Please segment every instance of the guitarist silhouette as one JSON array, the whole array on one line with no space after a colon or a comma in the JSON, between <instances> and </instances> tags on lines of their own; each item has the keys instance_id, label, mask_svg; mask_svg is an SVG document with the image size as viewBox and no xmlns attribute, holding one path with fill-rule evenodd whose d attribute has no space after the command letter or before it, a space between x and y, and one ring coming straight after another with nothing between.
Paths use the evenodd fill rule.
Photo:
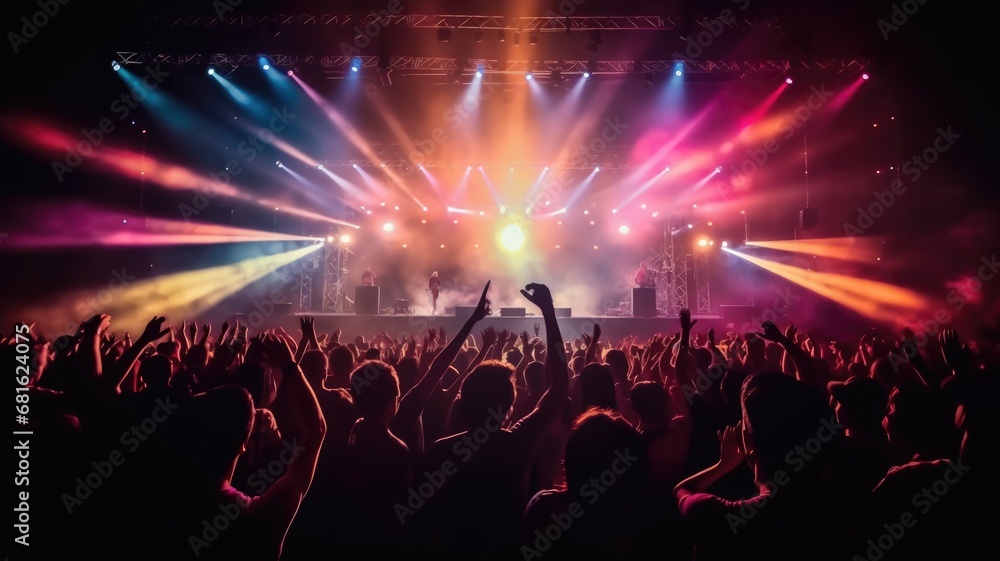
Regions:
<instances>
[{"instance_id":1,"label":"guitarist silhouette","mask_svg":"<svg viewBox=\"0 0 1000 561\"><path fill-rule=\"evenodd\" d=\"M431 300L432 310L432 314L436 316L437 308L437 304L441 283L450 279L451 275L441 279L438 272L434 270L428 282L428 290Z\"/></svg>"}]
</instances>

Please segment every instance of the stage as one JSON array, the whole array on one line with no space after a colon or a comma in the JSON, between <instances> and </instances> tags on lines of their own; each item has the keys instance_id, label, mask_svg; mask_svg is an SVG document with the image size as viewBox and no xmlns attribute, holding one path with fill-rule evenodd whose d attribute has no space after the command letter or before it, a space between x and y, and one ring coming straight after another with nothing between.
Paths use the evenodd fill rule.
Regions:
<instances>
[{"instance_id":1,"label":"stage","mask_svg":"<svg viewBox=\"0 0 1000 561\"><path fill-rule=\"evenodd\" d=\"M428 333L429 328L444 329L449 336L454 335L468 319L469 315L438 315L434 316L395 314L370 315L327 313L291 314L280 316L269 324L279 325L292 334L299 334L299 316L315 316L315 328L319 334L330 333L339 328L343 333L342 340L349 343L359 334L367 340L380 331L384 331L392 338L411 336L422 337ZM675 317L588 316L584 317L558 317L561 334L565 340L576 338L583 333L592 334L594 325L600 324L603 338L616 343L623 337L636 334L644 341L654 333L672 334L680 330L679 319ZM477 337L481 331L491 326L498 331L505 329L520 334L523 330L534 336L534 324L539 325L540 335L544 336L544 326L541 316L507 317L492 315L478 322L474 330ZM715 328L720 338L728 331L744 330L748 327L716 315L692 315L698 322L693 331L706 333L709 328ZM253 313L241 319L253 326Z\"/></svg>"}]
</instances>

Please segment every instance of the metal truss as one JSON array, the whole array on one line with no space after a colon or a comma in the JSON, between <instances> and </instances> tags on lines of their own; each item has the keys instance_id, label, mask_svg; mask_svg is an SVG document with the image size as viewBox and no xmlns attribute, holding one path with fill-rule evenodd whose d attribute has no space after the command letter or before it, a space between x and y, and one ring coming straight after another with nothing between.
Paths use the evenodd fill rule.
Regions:
<instances>
[{"instance_id":1,"label":"metal truss","mask_svg":"<svg viewBox=\"0 0 1000 561\"><path fill-rule=\"evenodd\" d=\"M346 291L346 282L348 257L351 252L348 248L334 244L326 244L325 251L325 262L324 273L325 281L323 289L323 307L321 311L343 313L348 311L349 304Z\"/></svg>"},{"instance_id":2,"label":"metal truss","mask_svg":"<svg viewBox=\"0 0 1000 561\"><path fill-rule=\"evenodd\" d=\"M314 282L316 274L320 270L319 263L320 252L316 251L311 253L309 262L307 266L301 268L299 272L299 313L313 312L313 298Z\"/></svg>"},{"instance_id":3,"label":"metal truss","mask_svg":"<svg viewBox=\"0 0 1000 561\"><path fill-rule=\"evenodd\" d=\"M825 59L810 61L770 60L656 60L649 61L623 60L501 60L428 57L389 57L388 66L380 65L380 57L370 56L267 54L272 64L282 68L317 66L326 71L345 73L351 63L360 59L363 70L382 71L391 70L410 75L439 75L450 74L473 75L481 65L488 74L523 74L529 72L550 73L558 69L563 76L590 73L600 75L611 75L641 73L664 73L672 71L677 63L683 63L686 72L722 74L779 73L791 70L844 72L865 70L870 64L869 59ZM231 69L258 65L259 54L200 53L190 54L162 54L143 52L118 51L117 60L124 65L153 64L184 65L206 65Z\"/></svg>"},{"instance_id":4,"label":"metal truss","mask_svg":"<svg viewBox=\"0 0 1000 561\"><path fill-rule=\"evenodd\" d=\"M682 17L666 17L651 15L619 16L566 16L554 15L519 17L480 15L442 15L392 14L382 11L359 16L343 14L314 14L302 13L267 15L242 14L229 17L203 16L176 17L170 22L169 27L176 28L193 27L206 29L229 28L248 28L264 26L301 26L364 27L377 24L383 27L424 28L448 28L457 29L554 32L606 30L645 30L652 31L673 30L685 25ZM777 18L734 18L702 18L691 20L691 24L702 27L717 26L720 21L728 27L763 28L780 28Z\"/></svg>"},{"instance_id":5,"label":"metal truss","mask_svg":"<svg viewBox=\"0 0 1000 561\"><path fill-rule=\"evenodd\" d=\"M694 275L696 287L696 313L703 314L711 314L710 286L709 263L709 253L706 248L702 248L694 254Z\"/></svg>"}]
</instances>

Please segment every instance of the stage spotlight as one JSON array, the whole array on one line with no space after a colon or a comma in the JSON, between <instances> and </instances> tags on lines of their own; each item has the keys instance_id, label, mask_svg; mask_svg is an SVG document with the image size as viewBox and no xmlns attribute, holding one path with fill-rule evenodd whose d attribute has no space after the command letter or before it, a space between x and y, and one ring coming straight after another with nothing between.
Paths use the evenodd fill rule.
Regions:
<instances>
[{"instance_id":1,"label":"stage spotlight","mask_svg":"<svg viewBox=\"0 0 1000 561\"><path fill-rule=\"evenodd\" d=\"M441 27L443 28L438 28L437 33L437 38L438 42L442 42L443 43L451 41L451 29L446 27Z\"/></svg>"},{"instance_id":2,"label":"stage spotlight","mask_svg":"<svg viewBox=\"0 0 1000 561\"><path fill-rule=\"evenodd\" d=\"M708 240L703 238L701 239L699 239L697 243L699 247L707 247L708 245Z\"/></svg>"},{"instance_id":3,"label":"stage spotlight","mask_svg":"<svg viewBox=\"0 0 1000 561\"><path fill-rule=\"evenodd\" d=\"M617 214L618 210L619 209L612 209L612 214Z\"/></svg>"},{"instance_id":4,"label":"stage spotlight","mask_svg":"<svg viewBox=\"0 0 1000 561\"><path fill-rule=\"evenodd\" d=\"M584 210L583 213L585 215L589 215L589 210Z\"/></svg>"},{"instance_id":5,"label":"stage spotlight","mask_svg":"<svg viewBox=\"0 0 1000 561\"><path fill-rule=\"evenodd\" d=\"M714 246L714 240L709 240L709 243L708 241L709 246Z\"/></svg>"},{"instance_id":6,"label":"stage spotlight","mask_svg":"<svg viewBox=\"0 0 1000 561\"><path fill-rule=\"evenodd\" d=\"M647 205L644 203L640 205L640 207L642 210L646 210L647 209Z\"/></svg>"},{"instance_id":7,"label":"stage spotlight","mask_svg":"<svg viewBox=\"0 0 1000 561\"><path fill-rule=\"evenodd\" d=\"M523 247L525 239L524 233L521 228L514 224L509 224L501 232L500 240L502 247L508 251L518 251Z\"/></svg>"},{"instance_id":8,"label":"stage spotlight","mask_svg":"<svg viewBox=\"0 0 1000 561\"><path fill-rule=\"evenodd\" d=\"M480 215L478 216L484 216L485 214L485 212L481 210L481 212L480 210L478 214Z\"/></svg>"},{"instance_id":9,"label":"stage spotlight","mask_svg":"<svg viewBox=\"0 0 1000 561\"><path fill-rule=\"evenodd\" d=\"M383 225L383 230L386 232L390 232L394 230L394 225L388 222Z\"/></svg>"},{"instance_id":10,"label":"stage spotlight","mask_svg":"<svg viewBox=\"0 0 1000 561\"><path fill-rule=\"evenodd\" d=\"M287 73L288 76L293 76L294 74L293 70L288 70Z\"/></svg>"},{"instance_id":11,"label":"stage spotlight","mask_svg":"<svg viewBox=\"0 0 1000 561\"><path fill-rule=\"evenodd\" d=\"M869 75L868 73L863 73L862 75L862 79L864 80L868 80L870 76Z\"/></svg>"},{"instance_id":12,"label":"stage spotlight","mask_svg":"<svg viewBox=\"0 0 1000 561\"><path fill-rule=\"evenodd\" d=\"M358 167L359 167L357 163L356 163L352 164L352 166L353 168L358 169Z\"/></svg>"},{"instance_id":13,"label":"stage spotlight","mask_svg":"<svg viewBox=\"0 0 1000 561\"><path fill-rule=\"evenodd\" d=\"M666 168L665 166L664 172L670 172L671 170L671 169L668 165Z\"/></svg>"},{"instance_id":14,"label":"stage spotlight","mask_svg":"<svg viewBox=\"0 0 1000 561\"><path fill-rule=\"evenodd\" d=\"M623 225L619 227L619 230L620 234L625 235L629 233L630 231L629 227L627 225Z\"/></svg>"},{"instance_id":15,"label":"stage spotlight","mask_svg":"<svg viewBox=\"0 0 1000 561\"><path fill-rule=\"evenodd\" d=\"M118 72L121 68L121 67L118 61L112 61L111 65L113 70L113 71Z\"/></svg>"},{"instance_id":16,"label":"stage spotlight","mask_svg":"<svg viewBox=\"0 0 1000 561\"><path fill-rule=\"evenodd\" d=\"M595 166L594 170L595 172L599 172L600 171L600 167L599 166Z\"/></svg>"},{"instance_id":17,"label":"stage spotlight","mask_svg":"<svg viewBox=\"0 0 1000 561\"><path fill-rule=\"evenodd\" d=\"M723 170L722 166L717 166L714 171L716 172L714 173L721 173Z\"/></svg>"},{"instance_id":18,"label":"stage spotlight","mask_svg":"<svg viewBox=\"0 0 1000 561\"><path fill-rule=\"evenodd\" d=\"M327 242L329 243L333 243L335 239L334 236L330 235L331 236L327 236Z\"/></svg>"},{"instance_id":19,"label":"stage spotlight","mask_svg":"<svg viewBox=\"0 0 1000 561\"><path fill-rule=\"evenodd\" d=\"M694 225L690 223L687 225L688 229L693 229Z\"/></svg>"},{"instance_id":20,"label":"stage spotlight","mask_svg":"<svg viewBox=\"0 0 1000 561\"><path fill-rule=\"evenodd\" d=\"M215 69L213 68L209 68L207 71L208 75L210 75L211 76L215 74Z\"/></svg>"},{"instance_id":21,"label":"stage spotlight","mask_svg":"<svg viewBox=\"0 0 1000 561\"><path fill-rule=\"evenodd\" d=\"M386 165L383 161L380 165L380 167L385 168L386 166Z\"/></svg>"},{"instance_id":22,"label":"stage spotlight","mask_svg":"<svg viewBox=\"0 0 1000 561\"><path fill-rule=\"evenodd\" d=\"M538 43L538 34L535 32L530 32L529 35L529 45L537 45Z\"/></svg>"},{"instance_id":23,"label":"stage spotlight","mask_svg":"<svg viewBox=\"0 0 1000 561\"><path fill-rule=\"evenodd\" d=\"M786 77L785 79L785 83L787 84L791 84L793 83L793 79L790 77Z\"/></svg>"},{"instance_id":24,"label":"stage spotlight","mask_svg":"<svg viewBox=\"0 0 1000 561\"><path fill-rule=\"evenodd\" d=\"M584 79L585 78L589 78L591 74L590 73L585 71L583 74Z\"/></svg>"},{"instance_id":25,"label":"stage spotlight","mask_svg":"<svg viewBox=\"0 0 1000 561\"><path fill-rule=\"evenodd\" d=\"M476 72L475 75L477 78L481 78L483 75L483 71L481 67L479 67Z\"/></svg>"},{"instance_id":26,"label":"stage spotlight","mask_svg":"<svg viewBox=\"0 0 1000 561\"><path fill-rule=\"evenodd\" d=\"M727 241L723 241L722 243L721 241L721 246L724 248L728 247L728 243Z\"/></svg>"},{"instance_id":27,"label":"stage spotlight","mask_svg":"<svg viewBox=\"0 0 1000 561\"><path fill-rule=\"evenodd\" d=\"M323 165L322 164L318 164L317 167L318 170L323 170L325 169Z\"/></svg>"},{"instance_id":28,"label":"stage spotlight","mask_svg":"<svg viewBox=\"0 0 1000 561\"><path fill-rule=\"evenodd\" d=\"M531 72L527 72L526 75L526 80L532 80L533 77Z\"/></svg>"},{"instance_id":29,"label":"stage spotlight","mask_svg":"<svg viewBox=\"0 0 1000 561\"><path fill-rule=\"evenodd\" d=\"M657 211L656 211L652 213L652 217L655 218L657 218L659 216L659 212Z\"/></svg>"},{"instance_id":30,"label":"stage spotlight","mask_svg":"<svg viewBox=\"0 0 1000 561\"><path fill-rule=\"evenodd\" d=\"M502 205L499 209L500 214L505 214L506 212L506 208L503 206Z\"/></svg>"},{"instance_id":31,"label":"stage spotlight","mask_svg":"<svg viewBox=\"0 0 1000 561\"><path fill-rule=\"evenodd\" d=\"M683 73L681 69L676 69L674 73L675 76L680 77L681 77Z\"/></svg>"},{"instance_id":32,"label":"stage spotlight","mask_svg":"<svg viewBox=\"0 0 1000 561\"><path fill-rule=\"evenodd\" d=\"M363 65L362 61L359 57L355 57L351 59L350 67L351 71L356 73L359 72Z\"/></svg>"},{"instance_id":33,"label":"stage spotlight","mask_svg":"<svg viewBox=\"0 0 1000 561\"><path fill-rule=\"evenodd\" d=\"M395 205L394 208L395 211L399 211L400 209L401 208L397 205Z\"/></svg>"},{"instance_id":34,"label":"stage spotlight","mask_svg":"<svg viewBox=\"0 0 1000 561\"><path fill-rule=\"evenodd\" d=\"M270 66L268 64L264 64L262 67L262 69L266 71L270 70Z\"/></svg>"},{"instance_id":35,"label":"stage spotlight","mask_svg":"<svg viewBox=\"0 0 1000 561\"><path fill-rule=\"evenodd\" d=\"M349 244L352 240L351 236L348 234L342 234L340 237L340 243L345 244Z\"/></svg>"}]
</instances>

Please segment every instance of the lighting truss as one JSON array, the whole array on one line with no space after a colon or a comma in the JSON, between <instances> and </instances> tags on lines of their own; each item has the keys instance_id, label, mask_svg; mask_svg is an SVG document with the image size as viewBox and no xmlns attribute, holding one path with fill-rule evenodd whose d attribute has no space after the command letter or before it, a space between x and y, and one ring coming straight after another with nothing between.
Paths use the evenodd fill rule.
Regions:
<instances>
[{"instance_id":1,"label":"lighting truss","mask_svg":"<svg viewBox=\"0 0 1000 561\"><path fill-rule=\"evenodd\" d=\"M477 64L483 66L488 74L523 74L530 71L539 73L535 65L540 62L542 69L558 66L563 76L584 74L624 75L639 72L671 72L677 63L682 63L686 73L730 74L763 73L780 73L792 70L833 72L862 71L870 66L869 59L820 59L809 61L794 61L782 59L754 60L725 59L711 60L662 60L640 61L630 60L596 60L596 70L589 69L590 61L580 60L537 61L533 60L469 60L468 67L460 67L459 63L468 60L455 58L398 56L389 58L387 68L405 75L449 75L457 71L472 76L476 71ZM259 65L260 54L253 53L171 54L144 52L118 51L116 56L122 65L161 64L182 66L192 64L232 69ZM316 66L325 71L343 74L353 58L360 58L363 69L379 69L379 56L305 55L279 54L264 54L275 67Z\"/></svg>"}]
</instances>

